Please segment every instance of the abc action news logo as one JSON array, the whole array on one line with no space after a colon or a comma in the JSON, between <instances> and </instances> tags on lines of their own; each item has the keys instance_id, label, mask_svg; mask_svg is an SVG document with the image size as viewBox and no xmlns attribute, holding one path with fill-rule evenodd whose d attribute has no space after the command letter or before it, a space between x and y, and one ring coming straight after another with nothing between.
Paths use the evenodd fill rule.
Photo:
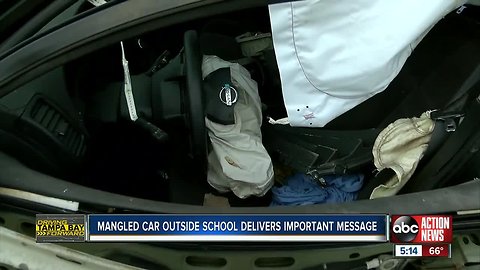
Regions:
<instances>
[{"instance_id":1,"label":"abc action news logo","mask_svg":"<svg viewBox=\"0 0 480 270\"><path fill-rule=\"evenodd\" d=\"M452 216L430 215L406 216L398 216L392 216L390 225L391 227L391 242L398 243L451 243L453 234L452 223Z\"/></svg>"}]
</instances>

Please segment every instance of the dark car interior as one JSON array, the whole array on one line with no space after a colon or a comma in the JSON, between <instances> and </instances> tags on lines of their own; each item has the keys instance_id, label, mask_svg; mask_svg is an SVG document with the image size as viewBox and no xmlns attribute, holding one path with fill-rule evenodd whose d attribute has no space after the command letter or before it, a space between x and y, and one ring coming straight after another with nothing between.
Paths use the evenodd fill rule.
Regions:
<instances>
[{"instance_id":1,"label":"dark car interior","mask_svg":"<svg viewBox=\"0 0 480 270\"><path fill-rule=\"evenodd\" d=\"M141 198L180 203L201 205L206 193L219 194L206 182L209 142L204 120L206 105L201 69L202 55L216 55L225 60L241 63L246 67L257 83L263 106L262 140L274 163L276 185L281 185L282 177L296 171L308 172L317 177L333 173L362 172L366 177L365 185L359 194L359 199L366 199L374 186L392 175L392 171L376 173L371 152L374 140L380 131L392 122L400 118L418 116L428 110L439 109L438 121L452 120L458 126L461 117L480 93L480 12L478 7L471 7L460 14L453 12L437 23L410 56L400 73L383 93L378 94L337 118L322 128L298 128L269 124L265 117L281 118L286 116L274 50L270 48L253 57L244 56L235 37L249 32L255 35L271 32L267 8L262 7L195 21L147 33L123 42L130 69L137 113L144 122L140 124L131 121L122 88L124 83L120 44L111 45L53 70L0 99L0 149L35 170L79 184L103 190ZM471 152L462 162L470 165L444 168L449 174L429 171L429 162L454 132L450 133L427 152L416 173L402 192L413 192L442 187L470 180L479 175L479 153ZM233 194L226 194L231 206L268 206L271 200L268 192L265 196L240 199Z\"/></svg>"}]
</instances>

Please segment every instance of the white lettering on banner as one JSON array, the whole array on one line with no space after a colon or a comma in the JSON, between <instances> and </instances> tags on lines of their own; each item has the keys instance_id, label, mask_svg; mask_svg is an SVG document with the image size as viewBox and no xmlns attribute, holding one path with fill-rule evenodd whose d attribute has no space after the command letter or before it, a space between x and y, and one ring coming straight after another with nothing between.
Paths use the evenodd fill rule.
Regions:
<instances>
[{"instance_id":1,"label":"white lettering on banner","mask_svg":"<svg viewBox=\"0 0 480 270\"><path fill-rule=\"evenodd\" d=\"M281 229L281 222L277 221L278 222L272 221L255 221L257 222L251 221L242 221L241 224L241 231L255 232L258 231L263 232L276 231L280 231Z\"/></svg>"},{"instance_id":2,"label":"white lettering on banner","mask_svg":"<svg viewBox=\"0 0 480 270\"><path fill-rule=\"evenodd\" d=\"M359 222L361 221L345 221L341 222L337 222L337 231L376 231L377 229L377 222L375 221Z\"/></svg>"},{"instance_id":3,"label":"white lettering on banner","mask_svg":"<svg viewBox=\"0 0 480 270\"><path fill-rule=\"evenodd\" d=\"M230 232L235 231L239 231L237 227L236 228L236 223L231 221L227 222L221 221L222 222L214 221L210 221L208 222L204 221L202 225L202 231L226 231Z\"/></svg>"},{"instance_id":4,"label":"white lettering on banner","mask_svg":"<svg viewBox=\"0 0 480 270\"><path fill-rule=\"evenodd\" d=\"M138 231L139 227L139 223L135 221L119 221L115 222L111 221L101 221L97 223L97 229L99 232L106 231Z\"/></svg>"},{"instance_id":5,"label":"white lettering on banner","mask_svg":"<svg viewBox=\"0 0 480 270\"><path fill-rule=\"evenodd\" d=\"M325 222L317 221L286 221L284 224L284 230L287 231L294 231L298 230L303 231L332 231L334 222L332 221Z\"/></svg>"},{"instance_id":6,"label":"white lettering on banner","mask_svg":"<svg viewBox=\"0 0 480 270\"><path fill-rule=\"evenodd\" d=\"M445 240L444 231L450 229L450 217L440 217L442 216L437 217L433 216L434 217L422 217L421 222L421 240L427 242L442 242Z\"/></svg>"},{"instance_id":7,"label":"white lettering on banner","mask_svg":"<svg viewBox=\"0 0 480 270\"><path fill-rule=\"evenodd\" d=\"M444 233L443 229L435 230L437 229L427 229L421 231L421 241L430 242L442 242L445 240L444 237Z\"/></svg>"},{"instance_id":8,"label":"white lettering on banner","mask_svg":"<svg viewBox=\"0 0 480 270\"><path fill-rule=\"evenodd\" d=\"M143 231L148 231L146 232L155 231L160 231L160 222L156 221L152 221L148 222L146 221L142 223L142 227Z\"/></svg>"},{"instance_id":9,"label":"white lettering on banner","mask_svg":"<svg viewBox=\"0 0 480 270\"><path fill-rule=\"evenodd\" d=\"M170 221L166 221L162 223L162 227L163 231L171 231L169 232L178 231L184 231L182 232L188 231L186 232L193 231L199 231L199 222L197 221L174 221L168 222Z\"/></svg>"},{"instance_id":10,"label":"white lettering on banner","mask_svg":"<svg viewBox=\"0 0 480 270\"><path fill-rule=\"evenodd\" d=\"M235 222L236 221L197 221L193 220L189 221L163 221L153 220L151 221L98 221L96 225L98 232L116 232L141 231L153 233L158 232L211 232L215 231L220 232L256 232L260 233L265 232L293 232L297 231L306 232L330 232L334 231L343 232L370 232L378 230L378 226L377 221L303 221L299 220L287 221L263 221L247 220ZM427 229L422 237L440 241L444 238L443 231L432 229ZM450 223L443 223L444 227L448 227Z\"/></svg>"},{"instance_id":11,"label":"white lettering on banner","mask_svg":"<svg viewBox=\"0 0 480 270\"><path fill-rule=\"evenodd\" d=\"M450 229L450 218L448 217L422 217L422 229Z\"/></svg>"}]
</instances>

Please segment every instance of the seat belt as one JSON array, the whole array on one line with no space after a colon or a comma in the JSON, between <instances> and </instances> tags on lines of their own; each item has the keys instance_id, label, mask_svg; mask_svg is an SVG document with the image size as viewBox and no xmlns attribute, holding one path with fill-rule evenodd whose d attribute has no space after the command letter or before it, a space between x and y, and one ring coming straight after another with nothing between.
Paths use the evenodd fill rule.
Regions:
<instances>
[{"instance_id":1,"label":"seat belt","mask_svg":"<svg viewBox=\"0 0 480 270\"><path fill-rule=\"evenodd\" d=\"M456 128L457 130L458 123L464 114L460 112L444 113L441 111L434 111L430 113L430 118L435 121L435 126L430 140L427 148L423 157L424 160L428 160L435 152L435 150L439 149L441 144L443 143L450 133L455 132Z\"/></svg>"},{"instance_id":2,"label":"seat belt","mask_svg":"<svg viewBox=\"0 0 480 270\"><path fill-rule=\"evenodd\" d=\"M433 144L441 144L435 154L410 180L399 193L405 193L429 190L443 185L451 177L461 169L462 165L469 160L471 156L477 152L480 145L480 123L479 119L480 111L480 95L471 104L466 112L464 117L459 126L453 133L448 134L448 123L447 129L439 129L440 134L444 130L448 137L444 140L435 141ZM437 135L436 138L440 138L443 136ZM458 115L453 115L454 118Z\"/></svg>"},{"instance_id":3,"label":"seat belt","mask_svg":"<svg viewBox=\"0 0 480 270\"><path fill-rule=\"evenodd\" d=\"M326 175L337 175L353 173L357 172L361 168L373 160L373 156L369 148L368 152L364 150L357 154L340 159L336 160L316 166L306 171L306 174L310 176L315 180L323 186L327 186L322 177Z\"/></svg>"},{"instance_id":4,"label":"seat belt","mask_svg":"<svg viewBox=\"0 0 480 270\"><path fill-rule=\"evenodd\" d=\"M431 119L436 121L434 130L428 147L424 155L424 159L428 159L433 153L445 140L449 133L453 132L457 129L458 122L463 115L463 113L454 111L446 113L444 112L447 111L454 110L465 106L457 103L463 104L463 99L468 99L468 94L470 90L474 88L476 83L478 84L478 80L480 76L480 66L477 66L472 74L464 83L459 90L448 103L442 111L433 111L431 114Z\"/></svg>"}]
</instances>

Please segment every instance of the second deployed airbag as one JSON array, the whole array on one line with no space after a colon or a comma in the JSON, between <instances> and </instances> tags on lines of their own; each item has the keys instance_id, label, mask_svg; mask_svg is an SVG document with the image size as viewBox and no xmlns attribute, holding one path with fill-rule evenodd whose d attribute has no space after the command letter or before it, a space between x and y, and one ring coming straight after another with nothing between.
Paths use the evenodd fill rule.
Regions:
<instances>
[{"instance_id":1,"label":"second deployed airbag","mask_svg":"<svg viewBox=\"0 0 480 270\"><path fill-rule=\"evenodd\" d=\"M462 0L408 0L396 1L374 0L340 0L336 1L318 0L305 0L269 5L274 46L281 79L283 93L289 121L292 126L322 127L336 117L354 107L370 97L384 90L397 75L412 51L434 24L449 12L466 2Z\"/></svg>"}]
</instances>

